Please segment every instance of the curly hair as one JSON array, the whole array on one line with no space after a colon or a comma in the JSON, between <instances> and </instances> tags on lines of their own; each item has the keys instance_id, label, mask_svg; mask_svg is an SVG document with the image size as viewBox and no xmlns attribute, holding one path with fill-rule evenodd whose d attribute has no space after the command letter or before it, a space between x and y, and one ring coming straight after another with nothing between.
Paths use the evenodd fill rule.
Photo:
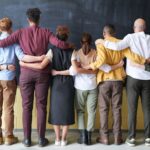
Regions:
<instances>
[{"instance_id":1,"label":"curly hair","mask_svg":"<svg viewBox=\"0 0 150 150\"><path fill-rule=\"evenodd\" d=\"M12 26L12 22L10 18L6 17L4 19L3 17L0 21L0 30L3 31L9 31L10 30Z\"/></svg>"}]
</instances>

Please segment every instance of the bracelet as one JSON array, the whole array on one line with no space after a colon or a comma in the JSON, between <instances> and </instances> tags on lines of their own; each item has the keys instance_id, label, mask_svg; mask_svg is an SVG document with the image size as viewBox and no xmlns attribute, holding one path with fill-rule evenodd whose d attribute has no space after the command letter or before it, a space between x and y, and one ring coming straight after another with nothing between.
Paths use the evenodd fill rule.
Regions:
<instances>
[{"instance_id":1,"label":"bracelet","mask_svg":"<svg viewBox=\"0 0 150 150\"><path fill-rule=\"evenodd\" d=\"M8 65L6 65L6 70L8 70Z\"/></svg>"}]
</instances>

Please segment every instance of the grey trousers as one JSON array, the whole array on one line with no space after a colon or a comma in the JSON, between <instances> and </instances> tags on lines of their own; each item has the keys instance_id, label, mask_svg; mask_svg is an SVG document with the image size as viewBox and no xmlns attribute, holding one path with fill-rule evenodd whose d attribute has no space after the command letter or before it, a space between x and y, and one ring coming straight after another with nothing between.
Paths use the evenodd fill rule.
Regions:
<instances>
[{"instance_id":1,"label":"grey trousers","mask_svg":"<svg viewBox=\"0 0 150 150\"><path fill-rule=\"evenodd\" d=\"M96 112L97 102L97 97L98 93L97 88L93 90L80 90L76 89L75 96L75 102L76 106L77 116L78 127L80 130L87 129L87 131L93 131L94 129L94 125ZM87 108L87 127L85 124L85 118L86 106Z\"/></svg>"},{"instance_id":2,"label":"grey trousers","mask_svg":"<svg viewBox=\"0 0 150 150\"><path fill-rule=\"evenodd\" d=\"M135 79L129 76L127 78L127 90L128 108L128 139L135 138L136 134L135 129L136 131L136 127L137 111L139 96L141 99L142 107L144 115L144 124L145 134L145 138L150 138L150 80L141 80Z\"/></svg>"},{"instance_id":3,"label":"grey trousers","mask_svg":"<svg viewBox=\"0 0 150 150\"><path fill-rule=\"evenodd\" d=\"M121 81L106 81L100 84L99 85L99 93L98 100L99 104L100 120L100 135L103 136L108 136L109 132L108 131L108 118L110 105L111 105L113 116L113 130L114 136L116 136L117 137L122 135L121 130L121 114L122 98L123 82Z\"/></svg>"}]
</instances>

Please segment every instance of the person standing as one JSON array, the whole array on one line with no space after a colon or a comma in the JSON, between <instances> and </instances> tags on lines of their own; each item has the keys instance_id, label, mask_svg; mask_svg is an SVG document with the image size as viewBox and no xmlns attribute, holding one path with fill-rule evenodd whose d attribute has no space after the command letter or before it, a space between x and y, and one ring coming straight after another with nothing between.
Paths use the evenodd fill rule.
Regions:
<instances>
[{"instance_id":1,"label":"person standing","mask_svg":"<svg viewBox=\"0 0 150 150\"><path fill-rule=\"evenodd\" d=\"M135 138L136 136L136 124L137 114L138 100L140 96L141 100L144 116L144 120L145 140L145 145L150 146L150 116L149 118L150 110L150 72L145 71L143 67L138 67L134 65L131 65L131 61L127 58L126 74L127 72L127 89L128 109L128 138L126 139L126 143L130 146L135 146L136 142ZM107 48L118 51L128 47L134 52L146 58L150 58L150 35L149 35L145 33L146 27L146 23L144 19L139 18L135 20L134 25L134 33L126 35L123 40L114 43L114 42L106 40L107 41L100 39L96 41L97 44L100 43L104 45Z\"/></svg>"},{"instance_id":2,"label":"person standing","mask_svg":"<svg viewBox=\"0 0 150 150\"><path fill-rule=\"evenodd\" d=\"M22 100L23 110L23 119L24 139L23 144L28 147L31 146L31 134L32 112L33 104L34 92L35 92L36 101L37 113L37 117L38 139L38 144L42 147L48 144L48 140L45 138L46 122L46 114L47 97L50 77L49 74L50 68L47 66L45 69L41 70L35 70L22 67L21 66L20 85L21 94L23 101ZM39 26L40 18L41 11L37 8L32 8L27 10L27 15L28 19L29 27L24 28L20 29L13 33L8 37L7 38L0 41L0 47L5 47L15 43L18 43L22 49L25 54L36 56L39 56L47 53L48 45L50 43L59 47L63 49L70 47L70 43L63 42L53 35L53 33L48 29L42 28Z\"/></svg>"},{"instance_id":3,"label":"person standing","mask_svg":"<svg viewBox=\"0 0 150 150\"><path fill-rule=\"evenodd\" d=\"M99 84L98 89L99 87L99 96L98 100L99 100L100 121L100 138L98 138L98 142L108 145L109 143L108 119L109 109L110 105L111 105L113 117L113 126L114 142L117 146L123 143L122 137L121 126L121 122L122 118L121 115L122 99L123 81L125 77L125 72L123 67L121 67L109 73L105 73L99 70L97 77L97 83ZM90 68L94 70L98 68L104 63L106 63L110 65L116 64L121 61L124 57L126 57L131 60L136 62L137 63L144 64L147 60L143 57L136 54L132 52L128 49L124 49L124 50L118 52L106 49L105 47L100 44L97 44L97 60L93 63L89 65L89 70ZM109 24L105 26L103 30L103 35L106 40L116 42L119 40L114 37L115 33L115 28L113 25Z\"/></svg>"},{"instance_id":4,"label":"person standing","mask_svg":"<svg viewBox=\"0 0 150 150\"><path fill-rule=\"evenodd\" d=\"M55 75L57 76L53 76L52 81L51 88L50 101L50 105L49 120L48 118L49 123L53 125L56 137L55 141L55 145L58 146L65 146L67 143L67 137L69 126L70 125L74 124L74 96L75 91L73 78L72 76L60 75ZM52 64L52 69L54 69L59 71L68 70L71 64L71 57L73 49L69 49L65 51L57 47L52 47L48 52L45 59L40 63L29 63L19 62L22 66L31 68L36 69L42 69L46 67L49 62L53 63ZM69 30L67 26L58 26L56 30L56 34L58 39L63 41L67 41L69 33ZM61 133L61 127L62 129L62 136Z\"/></svg>"},{"instance_id":5,"label":"person standing","mask_svg":"<svg viewBox=\"0 0 150 150\"><path fill-rule=\"evenodd\" d=\"M19 60L21 60L27 62L42 61L41 56L36 56L38 57L33 56L25 55L21 49L19 45L15 44L14 45L6 47L7 48L0 48L0 144L3 144L3 142L8 145L10 145L18 142L18 138L14 136L13 132L14 126L14 107L16 91L17 86L16 83L16 74L15 70L16 60L16 55ZM2 33L0 36L0 40L7 38L12 32L12 21L8 18L7 17L0 20L0 30ZM2 120L2 113L4 117L4 123L5 125L4 130L5 136L5 140L3 139L2 128L1 130Z\"/></svg>"}]
</instances>

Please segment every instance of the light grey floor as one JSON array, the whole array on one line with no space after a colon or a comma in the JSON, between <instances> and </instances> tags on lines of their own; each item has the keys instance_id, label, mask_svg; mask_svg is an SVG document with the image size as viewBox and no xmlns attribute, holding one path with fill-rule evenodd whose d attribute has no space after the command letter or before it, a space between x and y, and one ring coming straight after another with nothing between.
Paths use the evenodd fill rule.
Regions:
<instances>
[{"instance_id":1,"label":"light grey floor","mask_svg":"<svg viewBox=\"0 0 150 150\"><path fill-rule=\"evenodd\" d=\"M77 144L76 141L78 137L78 132L74 131L70 131L68 137L68 142L69 142L67 146L63 147L54 146L54 141L55 139L54 132L48 132L46 133L46 137L48 138L50 142L48 146L42 148L38 147L37 142L36 144L38 137L37 139L37 134L36 132L32 132L32 136L33 146L32 146L28 148L24 147L25 146L21 143L23 139L23 133L18 131L19 132L15 132L15 135L18 136L20 142L17 144L16 144L9 146L4 145L0 145L0 150L42 150L40 149L45 150L150 150L150 147L145 146L143 140L143 134L142 132L138 132L137 137L137 145L134 147L130 147L125 144L123 144L119 146L114 145L113 142L113 137L111 133L110 138L110 140L112 144L108 145L108 146L100 144L95 142L97 135L98 137L98 132L94 133L92 137L93 145L89 146ZM123 134L125 140L126 135L128 134L126 132L124 133Z\"/></svg>"}]
</instances>

